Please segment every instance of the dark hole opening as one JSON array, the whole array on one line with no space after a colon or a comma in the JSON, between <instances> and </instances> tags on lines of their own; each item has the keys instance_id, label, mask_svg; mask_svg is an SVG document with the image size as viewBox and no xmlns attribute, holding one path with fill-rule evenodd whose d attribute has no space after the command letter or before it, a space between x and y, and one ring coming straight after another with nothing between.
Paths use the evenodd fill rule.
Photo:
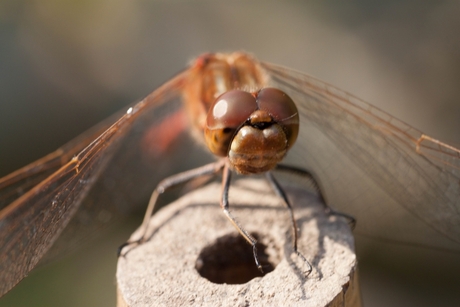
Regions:
<instances>
[{"instance_id":1,"label":"dark hole opening","mask_svg":"<svg viewBox=\"0 0 460 307\"><path fill-rule=\"evenodd\" d=\"M261 277L270 272L276 267L277 263L273 263L273 257L269 257L266 246L256 233L250 234L258 241L256 245L258 254L259 262L261 263L264 273L260 272L255 263L251 246L240 234L232 234L221 237L213 244L203 249L200 254L196 262L196 268L200 275L205 278L214 283L221 284L242 284L247 282L256 277Z\"/></svg>"}]
</instances>

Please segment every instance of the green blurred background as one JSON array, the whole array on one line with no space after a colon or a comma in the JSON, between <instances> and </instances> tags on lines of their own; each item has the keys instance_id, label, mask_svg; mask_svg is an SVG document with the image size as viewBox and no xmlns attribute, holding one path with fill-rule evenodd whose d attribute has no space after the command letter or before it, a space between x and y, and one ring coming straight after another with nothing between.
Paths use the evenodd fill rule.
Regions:
<instances>
[{"instance_id":1,"label":"green blurred background","mask_svg":"<svg viewBox=\"0 0 460 307\"><path fill-rule=\"evenodd\" d=\"M340 1L321 2L253 1L145 1L95 0L91 1L45 0L36 1L2 0L0 4L0 177L50 152L122 107L144 96L184 67L192 59L203 52L244 50L253 53L262 60L284 65L311 74L350 92L379 107L432 136L455 145L460 145L460 40L458 34L460 27L460 1L364 1L351 4ZM139 223L135 218L114 233L57 262L38 269L0 301L0 306L115 306L115 288L116 248ZM365 306L450 306L460 303L458 291L460 266L458 256L435 252L425 252L416 260L408 258L395 263L387 261L377 249L367 249L358 242L361 287ZM398 259L400 250L382 243L382 248Z\"/></svg>"}]
</instances>

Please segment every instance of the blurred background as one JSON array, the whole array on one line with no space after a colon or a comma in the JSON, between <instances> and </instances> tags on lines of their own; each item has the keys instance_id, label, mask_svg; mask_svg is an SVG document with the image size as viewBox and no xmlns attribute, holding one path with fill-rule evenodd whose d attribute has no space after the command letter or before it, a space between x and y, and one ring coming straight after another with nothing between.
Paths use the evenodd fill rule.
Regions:
<instances>
[{"instance_id":1,"label":"blurred background","mask_svg":"<svg viewBox=\"0 0 460 307\"><path fill-rule=\"evenodd\" d=\"M0 177L54 150L93 125L134 101L146 95L186 66L189 61L203 52L244 50L252 53L262 60L294 68L329 82L377 106L429 135L458 147L460 143L460 40L458 34L460 27L460 1L364 1L351 4L335 1L317 3L277 1L209 1L98 0L94 1L46 0L38 1L4 0L0 2ZM109 237L105 237L72 255L35 271L0 301L0 306L115 306L115 289L116 247L125 240L138 224L138 220L131 220ZM361 249L359 240L357 246L363 299L366 306L450 306L460 303L458 291L460 266L458 256L434 251L423 251L420 262L407 259L393 263L379 256L379 250ZM382 248L398 256L392 245L382 244Z\"/></svg>"}]
</instances>

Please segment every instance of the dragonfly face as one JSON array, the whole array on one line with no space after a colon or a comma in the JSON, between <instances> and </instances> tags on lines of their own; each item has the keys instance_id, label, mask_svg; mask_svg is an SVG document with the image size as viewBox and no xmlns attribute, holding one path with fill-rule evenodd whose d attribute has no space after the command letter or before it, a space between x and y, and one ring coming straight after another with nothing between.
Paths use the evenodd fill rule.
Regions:
<instances>
[{"instance_id":1,"label":"dragonfly face","mask_svg":"<svg viewBox=\"0 0 460 307\"><path fill-rule=\"evenodd\" d=\"M206 143L211 152L218 156L228 156L231 165L239 174L256 174L273 169L284 157L288 150L296 140L299 128L298 113L294 102L285 94L277 89L269 88L264 88L259 91L251 94L240 90L231 90L219 96L209 110L204 131Z\"/></svg>"},{"instance_id":2,"label":"dragonfly face","mask_svg":"<svg viewBox=\"0 0 460 307\"><path fill-rule=\"evenodd\" d=\"M235 88L256 94L256 102L260 89L270 87L285 92L296 103L299 124L298 133L285 126L295 126L295 115L280 115L278 119L288 123L276 133L285 133L285 146L289 151L285 158L286 163L313 171L320 182L330 205L355 217L358 221L356 231L371 236L460 251L460 153L458 149L433 139L351 95L310 76L271 64L263 63L241 53L230 54L203 55L192 66L169 81L131 108L129 112L122 112L46 157L5 177L0 180L0 202L3 208L0 214L0 294L4 294L28 274L59 237L69 238L64 228L78 229L87 235L96 227L110 223L129 212L133 204L145 204L145 199L162 178L194 166L198 166L212 159L207 151L191 142L196 136L202 138L204 128L209 129L210 143L223 126L206 118L215 98ZM262 114L253 108L253 121L265 123L268 112ZM185 161L178 148L187 148L189 157L196 153L191 161ZM238 125L231 121L231 129ZM296 146L291 146L297 135ZM79 236L74 231L72 237Z\"/></svg>"}]
</instances>

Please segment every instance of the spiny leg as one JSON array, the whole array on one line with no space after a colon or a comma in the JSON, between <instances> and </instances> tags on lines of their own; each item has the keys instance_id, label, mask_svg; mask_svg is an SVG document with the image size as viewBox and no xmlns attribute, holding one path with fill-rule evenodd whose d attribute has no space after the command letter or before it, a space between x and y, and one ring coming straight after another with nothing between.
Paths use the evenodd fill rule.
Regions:
<instances>
[{"instance_id":1,"label":"spiny leg","mask_svg":"<svg viewBox=\"0 0 460 307\"><path fill-rule=\"evenodd\" d=\"M253 250L253 254L255 262L259 270L263 273L262 267L258 259L256 244L257 242L255 238L250 235L247 231L240 226L236 220L232 215L229 210L228 193L230 185L231 177L231 171L228 165L229 164L225 164L223 171L222 184L221 207L225 215L248 243L252 246Z\"/></svg>"},{"instance_id":2,"label":"spiny leg","mask_svg":"<svg viewBox=\"0 0 460 307\"><path fill-rule=\"evenodd\" d=\"M289 210L292 225L293 233L293 244L294 252L306 263L308 267L307 272L307 277L311 273L312 267L308 260L298 251L297 243L298 239L298 230L297 225L292 207L284 191L278 182L273 176L271 172L267 172L266 177L276 195L282 199L285 205Z\"/></svg>"},{"instance_id":3,"label":"spiny leg","mask_svg":"<svg viewBox=\"0 0 460 307\"><path fill-rule=\"evenodd\" d=\"M304 169L293 166L286 165L282 164L278 164L275 170L289 173L298 175L309 179L313 185L319 197L325 208L325 213L331 216L336 216L343 217L347 220L349 225L352 230L356 227L356 219L352 216L342 212L337 211L329 206L323 193L320 184L312 173Z\"/></svg>"},{"instance_id":4,"label":"spiny leg","mask_svg":"<svg viewBox=\"0 0 460 307\"><path fill-rule=\"evenodd\" d=\"M190 170L171 176L162 180L157 186L151 196L141 227L141 231L142 235L139 239L131 241L127 241L118 248L118 256L125 256L131 249L122 254L122 249L127 246L133 246L133 248L147 241L148 227L150 219L153 214L158 198L162 194L169 189L181 184L195 179L199 177L214 175L220 171L221 171L225 163L224 159Z\"/></svg>"}]
</instances>

